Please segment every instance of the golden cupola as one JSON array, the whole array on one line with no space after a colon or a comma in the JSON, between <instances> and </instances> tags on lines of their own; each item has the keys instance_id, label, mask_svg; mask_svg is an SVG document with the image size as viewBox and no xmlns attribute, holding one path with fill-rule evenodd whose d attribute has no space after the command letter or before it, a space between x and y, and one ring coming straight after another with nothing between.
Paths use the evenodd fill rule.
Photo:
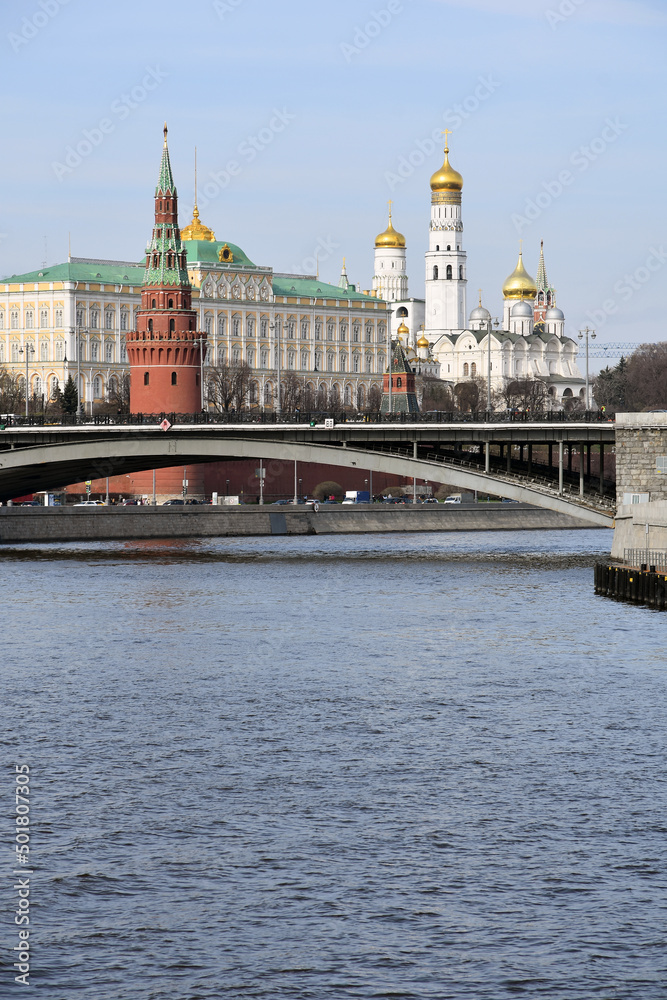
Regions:
<instances>
[{"instance_id":1,"label":"golden cupola","mask_svg":"<svg viewBox=\"0 0 667 1000\"><path fill-rule=\"evenodd\" d=\"M204 241L215 242L215 235L213 231L199 220L199 211L197 205L195 204L191 223L181 231L181 239L185 241Z\"/></svg>"},{"instance_id":2,"label":"golden cupola","mask_svg":"<svg viewBox=\"0 0 667 1000\"><path fill-rule=\"evenodd\" d=\"M405 323L402 321L397 330L397 337L402 340L405 339L407 344L407 340L409 333L409 329Z\"/></svg>"},{"instance_id":3,"label":"golden cupola","mask_svg":"<svg viewBox=\"0 0 667 1000\"><path fill-rule=\"evenodd\" d=\"M447 193L460 195L463 185L463 180L462 175L451 166L448 159L449 149L447 144L444 149L444 161L442 167L433 174L430 181L431 189L433 193Z\"/></svg>"},{"instance_id":4,"label":"golden cupola","mask_svg":"<svg viewBox=\"0 0 667 1000\"><path fill-rule=\"evenodd\" d=\"M215 235L212 230L200 221L197 203L197 151L195 146L194 177L194 202L193 217L191 223L181 231L181 239L187 241L202 241L215 242Z\"/></svg>"},{"instance_id":5,"label":"golden cupola","mask_svg":"<svg viewBox=\"0 0 667 1000\"><path fill-rule=\"evenodd\" d=\"M523 263L522 252L520 252L518 262L516 268L506 280L503 286L503 295L505 299L522 300L528 299L534 300L537 294L537 289L535 281L526 271Z\"/></svg>"},{"instance_id":6,"label":"golden cupola","mask_svg":"<svg viewBox=\"0 0 667 1000\"><path fill-rule=\"evenodd\" d=\"M423 331L421 336L417 342L417 349L423 349L430 350L430 344L424 333Z\"/></svg>"},{"instance_id":7,"label":"golden cupola","mask_svg":"<svg viewBox=\"0 0 667 1000\"><path fill-rule=\"evenodd\" d=\"M385 231L379 234L375 240L375 248L405 248L406 244L405 237L394 229L392 222L392 215L390 207L388 225Z\"/></svg>"}]
</instances>

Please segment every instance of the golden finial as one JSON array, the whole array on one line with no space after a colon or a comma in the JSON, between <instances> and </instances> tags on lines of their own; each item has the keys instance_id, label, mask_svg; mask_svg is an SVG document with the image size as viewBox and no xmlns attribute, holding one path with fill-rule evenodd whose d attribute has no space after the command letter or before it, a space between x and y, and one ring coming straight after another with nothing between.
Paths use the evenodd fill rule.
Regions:
<instances>
[{"instance_id":1,"label":"golden finial","mask_svg":"<svg viewBox=\"0 0 667 1000\"><path fill-rule=\"evenodd\" d=\"M445 135L445 148L444 150L446 153L449 152L448 141L448 134L452 134L452 130L448 129L443 130L441 134Z\"/></svg>"},{"instance_id":2,"label":"golden finial","mask_svg":"<svg viewBox=\"0 0 667 1000\"><path fill-rule=\"evenodd\" d=\"M391 199L388 201L389 211L389 220L391 223L392 215L392 205L393 203Z\"/></svg>"},{"instance_id":3,"label":"golden finial","mask_svg":"<svg viewBox=\"0 0 667 1000\"><path fill-rule=\"evenodd\" d=\"M197 210L197 148L195 145L194 156L194 206Z\"/></svg>"},{"instance_id":4,"label":"golden finial","mask_svg":"<svg viewBox=\"0 0 667 1000\"><path fill-rule=\"evenodd\" d=\"M164 134L164 148L168 147L167 146L167 132L168 134L167 124L165 120L163 132Z\"/></svg>"},{"instance_id":5,"label":"golden finial","mask_svg":"<svg viewBox=\"0 0 667 1000\"><path fill-rule=\"evenodd\" d=\"M479 305L481 308L482 304L482 289L479 289Z\"/></svg>"}]
</instances>

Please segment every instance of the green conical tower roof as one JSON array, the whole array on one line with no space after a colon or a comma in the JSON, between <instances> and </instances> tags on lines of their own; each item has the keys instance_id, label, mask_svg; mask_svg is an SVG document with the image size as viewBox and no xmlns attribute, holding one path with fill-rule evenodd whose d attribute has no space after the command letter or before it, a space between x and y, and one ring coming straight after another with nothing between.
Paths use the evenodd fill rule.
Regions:
<instances>
[{"instance_id":1,"label":"green conical tower roof","mask_svg":"<svg viewBox=\"0 0 667 1000\"><path fill-rule=\"evenodd\" d=\"M165 121L164 130L164 143L158 184L155 192L156 196L168 194L168 192L175 196L176 192L171 167L167 142L167 125Z\"/></svg>"}]
</instances>

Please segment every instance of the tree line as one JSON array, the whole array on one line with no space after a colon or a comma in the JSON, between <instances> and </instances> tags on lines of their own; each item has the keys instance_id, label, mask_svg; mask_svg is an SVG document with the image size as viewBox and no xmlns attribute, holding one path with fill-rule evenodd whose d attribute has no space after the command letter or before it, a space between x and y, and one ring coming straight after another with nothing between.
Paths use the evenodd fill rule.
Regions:
<instances>
[{"instance_id":1,"label":"tree line","mask_svg":"<svg viewBox=\"0 0 667 1000\"><path fill-rule=\"evenodd\" d=\"M652 409L667 409L667 341L653 344L641 344L628 358L622 357L615 366L603 369L592 381L594 398L598 406L605 407L605 411L611 413L618 411L640 412Z\"/></svg>"}]
</instances>

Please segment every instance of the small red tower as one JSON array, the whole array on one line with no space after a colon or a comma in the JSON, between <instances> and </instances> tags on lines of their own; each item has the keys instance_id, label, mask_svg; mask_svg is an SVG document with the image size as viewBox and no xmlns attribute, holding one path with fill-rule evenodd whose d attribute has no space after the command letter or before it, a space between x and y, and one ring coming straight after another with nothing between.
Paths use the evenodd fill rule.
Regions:
<instances>
[{"instance_id":1,"label":"small red tower","mask_svg":"<svg viewBox=\"0 0 667 1000\"><path fill-rule=\"evenodd\" d=\"M187 270L186 252L183 248L178 225L177 194L172 174L167 143L167 127L165 123L163 152L158 184L155 193L155 222L151 239L146 251L146 267L136 331L129 332L126 339L131 372L130 405L133 413L172 413L191 414L201 411L200 358L200 335L196 329L196 312L191 308L192 292Z\"/></svg>"},{"instance_id":2,"label":"small red tower","mask_svg":"<svg viewBox=\"0 0 667 1000\"><path fill-rule=\"evenodd\" d=\"M195 414L202 410L200 374L200 338L206 336L197 332L196 313L192 308L192 291L188 275L186 252L182 245L178 221L177 192L173 179L167 142L167 126L165 122L163 151L158 184L155 191L155 220L151 238L146 250L146 263L136 330L127 333L126 341L131 373L130 406L132 413L155 414ZM155 490L161 497L181 494L184 480L188 481L188 495L203 496L204 466L158 470ZM133 477L133 490L151 496L153 484L152 473L143 473Z\"/></svg>"}]
</instances>

